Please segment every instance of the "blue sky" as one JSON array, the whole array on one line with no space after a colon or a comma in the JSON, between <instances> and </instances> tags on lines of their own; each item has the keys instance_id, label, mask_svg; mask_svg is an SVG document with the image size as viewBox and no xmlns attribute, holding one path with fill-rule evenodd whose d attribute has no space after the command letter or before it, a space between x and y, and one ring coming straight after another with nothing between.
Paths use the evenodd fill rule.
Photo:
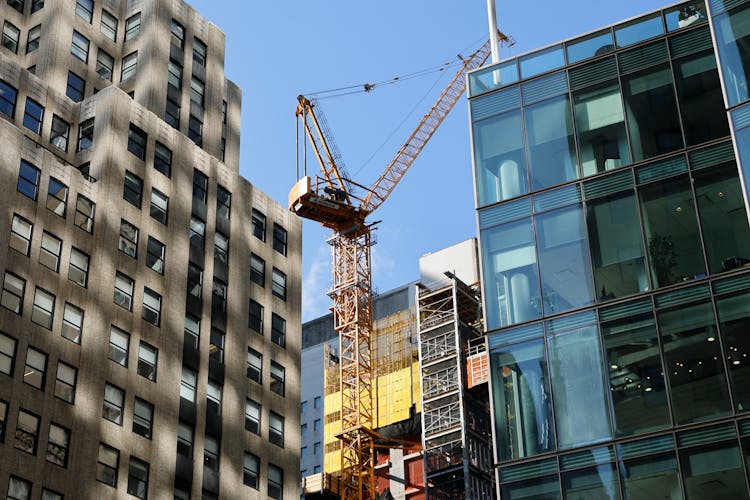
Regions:
<instances>
[{"instance_id":1,"label":"blue sky","mask_svg":"<svg viewBox=\"0 0 750 500\"><path fill-rule=\"evenodd\" d=\"M372 3L357 0L279 1L238 0L187 0L199 12L225 32L227 40L225 70L227 77L243 89L241 174L274 199L286 206L287 193L296 180L295 109L297 95L357 84L383 81L456 60L456 54L481 44L487 35L486 0L380 0ZM388 200L370 219L383 220L376 232L377 243L373 249L373 278L375 289L383 292L418 278L418 257L476 235L467 103L461 99ZM368 186L381 172L456 71L452 70L377 88L373 91L322 101L334 137L352 178ZM499 28L516 39L515 47L501 49L501 58L511 57L671 4L656 0L598 0L497 2ZM330 300L325 294L331 282L330 251L325 241L329 231L305 220L303 240L303 322L329 312ZM313 158L307 164L309 175L319 172Z\"/></svg>"}]
</instances>

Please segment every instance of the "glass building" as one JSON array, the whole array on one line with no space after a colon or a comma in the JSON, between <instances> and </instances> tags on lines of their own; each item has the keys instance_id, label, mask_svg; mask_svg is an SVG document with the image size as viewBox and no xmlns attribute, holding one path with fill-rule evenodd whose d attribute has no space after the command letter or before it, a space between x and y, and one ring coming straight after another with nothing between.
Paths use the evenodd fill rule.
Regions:
<instances>
[{"instance_id":1,"label":"glass building","mask_svg":"<svg viewBox=\"0 0 750 500\"><path fill-rule=\"evenodd\" d=\"M750 1L683 2L610 27L477 70L468 76L476 200L481 250L483 301L491 370L490 386L497 487L501 499L750 499L750 232L746 199L750 168L750 88Z\"/></svg>"}]
</instances>

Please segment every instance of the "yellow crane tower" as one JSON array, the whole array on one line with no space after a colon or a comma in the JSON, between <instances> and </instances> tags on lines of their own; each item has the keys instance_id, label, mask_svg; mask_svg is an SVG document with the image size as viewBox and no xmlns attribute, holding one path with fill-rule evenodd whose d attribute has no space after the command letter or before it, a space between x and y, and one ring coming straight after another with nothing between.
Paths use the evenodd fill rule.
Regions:
<instances>
[{"instance_id":1,"label":"yellow crane tower","mask_svg":"<svg viewBox=\"0 0 750 500\"><path fill-rule=\"evenodd\" d=\"M307 137L323 173L313 181L307 174L301 177L289 193L289 209L299 216L315 221L332 230L333 234L328 241L332 245L333 263L333 284L329 294L333 301L334 328L339 335L339 359L341 406L341 433L337 436L341 441L341 498L345 500L375 498L375 446L379 437L373 429L373 375L371 354L372 302L371 232L375 224L365 220L385 201L455 104L464 93L467 72L481 66L489 55L491 45L489 39L480 49L462 60L462 66L376 181L369 188L345 177L328 129L315 115L316 102L300 95L296 109L297 119L302 121ZM512 46L513 40L498 31L498 40ZM365 86L367 92L373 87Z\"/></svg>"}]
</instances>

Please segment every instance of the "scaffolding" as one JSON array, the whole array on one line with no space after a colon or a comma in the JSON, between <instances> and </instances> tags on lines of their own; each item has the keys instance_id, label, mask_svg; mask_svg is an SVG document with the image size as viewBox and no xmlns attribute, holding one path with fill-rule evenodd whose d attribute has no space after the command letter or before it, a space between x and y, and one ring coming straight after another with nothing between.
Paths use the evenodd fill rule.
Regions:
<instances>
[{"instance_id":1,"label":"scaffolding","mask_svg":"<svg viewBox=\"0 0 750 500\"><path fill-rule=\"evenodd\" d=\"M495 494L493 480L490 415L488 402L487 385L476 381L470 389L467 376L467 361L482 352L483 343L479 285L467 285L451 274L446 273L450 280L436 285L420 286L417 295L417 319L419 355L422 385L422 441L424 452L424 470L427 499L454 500L494 499Z\"/></svg>"}]
</instances>

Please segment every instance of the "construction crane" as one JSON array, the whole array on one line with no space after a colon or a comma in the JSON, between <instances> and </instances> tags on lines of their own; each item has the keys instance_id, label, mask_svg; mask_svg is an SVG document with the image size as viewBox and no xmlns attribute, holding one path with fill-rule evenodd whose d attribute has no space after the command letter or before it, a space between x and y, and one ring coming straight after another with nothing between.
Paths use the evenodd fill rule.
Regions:
<instances>
[{"instance_id":1,"label":"construction crane","mask_svg":"<svg viewBox=\"0 0 750 500\"><path fill-rule=\"evenodd\" d=\"M376 223L368 223L367 217L384 203L450 111L465 91L467 72L481 66L489 56L491 44L489 39L482 47L462 61L461 67L376 181L368 188L347 177L327 126L320 112L316 113L316 102L300 95L296 109L297 120L301 122L323 173L313 181L307 174L301 177L289 193L289 209L297 215L320 223L334 232L327 242L332 246L333 262L333 283L329 295L333 301L334 328L339 335L339 367L341 402L341 431L337 436L341 441L341 498L345 500L375 498L375 448L379 437L373 428L373 372L371 355L372 309L372 274L371 257L372 231ZM512 46L512 39L498 31L498 40ZM372 91L372 86L365 85L364 91Z\"/></svg>"}]
</instances>

